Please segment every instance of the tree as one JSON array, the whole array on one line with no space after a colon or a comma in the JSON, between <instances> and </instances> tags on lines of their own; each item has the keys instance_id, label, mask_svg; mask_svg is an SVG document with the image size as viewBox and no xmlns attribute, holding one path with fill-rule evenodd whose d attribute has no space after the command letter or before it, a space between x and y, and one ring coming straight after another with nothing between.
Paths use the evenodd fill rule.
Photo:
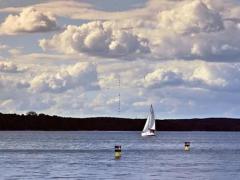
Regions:
<instances>
[{"instance_id":1,"label":"tree","mask_svg":"<svg viewBox=\"0 0 240 180\"><path fill-rule=\"evenodd\" d=\"M29 116L37 116L37 113L33 111L29 111L29 113L28 111L26 115Z\"/></svg>"}]
</instances>

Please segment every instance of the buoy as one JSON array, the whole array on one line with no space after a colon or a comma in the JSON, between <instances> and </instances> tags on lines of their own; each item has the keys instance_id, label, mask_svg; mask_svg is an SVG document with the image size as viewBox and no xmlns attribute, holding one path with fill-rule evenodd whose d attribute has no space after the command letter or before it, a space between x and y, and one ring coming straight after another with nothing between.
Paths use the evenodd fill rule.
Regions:
<instances>
[{"instance_id":1,"label":"buoy","mask_svg":"<svg viewBox=\"0 0 240 180\"><path fill-rule=\"evenodd\" d=\"M185 142L184 150L187 151L191 150L190 149L190 142Z\"/></svg>"},{"instance_id":2,"label":"buoy","mask_svg":"<svg viewBox=\"0 0 240 180\"><path fill-rule=\"evenodd\" d=\"M119 145L115 145L115 159L120 159L121 157L121 146Z\"/></svg>"}]
</instances>

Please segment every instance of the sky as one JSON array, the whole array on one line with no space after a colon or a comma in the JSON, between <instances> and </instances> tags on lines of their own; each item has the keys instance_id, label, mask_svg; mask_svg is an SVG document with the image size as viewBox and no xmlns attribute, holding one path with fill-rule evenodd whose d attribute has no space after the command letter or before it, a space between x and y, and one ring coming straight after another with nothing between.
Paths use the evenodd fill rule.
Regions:
<instances>
[{"instance_id":1,"label":"sky","mask_svg":"<svg viewBox=\"0 0 240 180\"><path fill-rule=\"evenodd\" d=\"M152 103L157 118L191 118L214 117L240 117L240 0L130 0L126 1L110 0L0 0L0 113L25 113L29 111L54 115L78 117L99 116L108 116L144 118L147 114Z\"/></svg>"}]
</instances>

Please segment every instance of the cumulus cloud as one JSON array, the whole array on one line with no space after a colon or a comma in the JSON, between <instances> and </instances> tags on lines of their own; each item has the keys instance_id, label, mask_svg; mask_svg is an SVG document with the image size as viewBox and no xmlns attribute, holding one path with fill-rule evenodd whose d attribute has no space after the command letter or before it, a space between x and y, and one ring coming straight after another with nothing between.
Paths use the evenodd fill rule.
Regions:
<instances>
[{"instance_id":1,"label":"cumulus cloud","mask_svg":"<svg viewBox=\"0 0 240 180\"><path fill-rule=\"evenodd\" d=\"M151 103L155 105L156 111L162 116L177 116L195 114L195 116L200 114L220 115L239 104L240 97L238 93L240 86L240 70L239 66L240 46L239 4L226 0L185 0L179 1L151 0L146 3L146 7L133 11L113 12L89 13L96 12L92 6L79 7L77 1L53 1L36 5L36 9L42 12L44 8L51 11L60 16L65 16L73 18L85 18L92 21L79 26L69 25L63 31L45 39L40 40L39 44L45 51L52 50L67 54L23 54L14 56L15 60L20 59L32 65L31 72L25 72L25 76L18 77L15 81L8 80L4 77L0 78L1 99L5 108L15 104L23 104L15 109L27 107L27 103L32 105L28 108L34 107L42 98L44 103L41 106L52 112L70 114L74 111L76 115L83 114L99 115L118 114L118 95L121 91L121 114L141 114ZM97 61L98 67L90 63L80 63L66 67L61 67L56 70L60 64L66 64L86 60L90 62ZM13 100L22 93L14 94L21 89L27 94L18 102ZM5 67L3 71L14 72L14 68ZM121 78L121 87L119 90L118 81L119 74ZM41 98L31 101L33 94ZM54 99L55 103L48 103L47 98ZM101 91L87 92L98 88L101 87ZM130 59L139 61L121 61L121 59ZM4 73L4 75L13 77L17 75ZM29 98L25 104L21 101L25 98ZM96 19L109 19L106 21L96 21ZM19 82L26 77L28 82ZM114 58L111 60L105 61L105 58ZM51 8L56 6L65 8Z\"/></svg>"},{"instance_id":2,"label":"cumulus cloud","mask_svg":"<svg viewBox=\"0 0 240 180\"><path fill-rule=\"evenodd\" d=\"M190 64L190 68L186 68L183 66L175 65L165 68L161 67L147 74L145 80L145 87L152 88L163 88L172 86L173 87L178 87L199 88L212 90L217 91L230 91L228 92L236 91L240 89L240 68L238 64L205 63L200 61L196 63Z\"/></svg>"},{"instance_id":3,"label":"cumulus cloud","mask_svg":"<svg viewBox=\"0 0 240 180\"><path fill-rule=\"evenodd\" d=\"M194 1L188 2L184 4L185 5L180 4L181 6L170 10L162 11L158 14L158 18L159 28L166 28L170 30L170 31L174 31L178 33L188 34L190 33L209 32L213 32L223 30L224 28L223 22L221 17L219 13L216 11L208 8L206 4L205 4L201 1L196 0Z\"/></svg>"},{"instance_id":4,"label":"cumulus cloud","mask_svg":"<svg viewBox=\"0 0 240 180\"><path fill-rule=\"evenodd\" d=\"M105 112L110 108L115 112L117 112L118 99L117 95L121 91L121 114L124 114L130 111L134 111L134 113L141 114L149 107L149 104L153 104L157 109L158 114L165 115L169 113L170 117L173 117L173 114L180 114L204 111L205 114L218 98L228 93L231 94L237 93L240 87L239 78L239 64L217 63L207 63L203 61L184 61L174 60L176 61L162 62L161 63L152 61L151 63L145 61L125 62L124 64L114 63L102 69L103 78L100 79L100 84L104 91L101 91L101 95L95 98L90 105L94 109ZM121 88L119 89L117 82L118 76L115 74L121 74ZM231 100L227 99L219 100L224 107L224 101L228 102ZM198 105L202 107L197 110ZM109 70L104 72L105 68ZM235 79L234 82L231 80Z\"/></svg>"},{"instance_id":5,"label":"cumulus cloud","mask_svg":"<svg viewBox=\"0 0 240 180\"><path fill-rule=\"evenodd\" d=\"M14 73L22 71L17 67L17 65L11 62L8 62L0 61L0 72L10 73Z\"/></svg>"},{"instance_id":6,"label":"cumulus cloud","mask_svg":"<svg viewBox=\"0 0 240 180\"><path fill-rule=\"evenodd\" d=\"M44 50L53 49L66 53L87 53L87 54L110 57L118 57L125 56L133 54L138 54L145 53L149 52L148 44L147 40L139 37L130 32L119 29L115 29L108 23L97 21L93 22L87 23L78 27L69 25L64 32L54 35L50 40L44 39L40 40L39 44Z\"/></svg>"},{"instance_id":7,"label":"cumulus cloud","mask_svg":"<svg viewBox=\"0 0 240 180\"><path fill-rule=\"evenodd\" d=\"M97 75L96 66L90 63L78 63L73 66L70 66L65 69L61 69L59 72L55 73L52 72L48 73L43 73L39 75L38 75L30 82L31 86L31 90L35 92L49 92L58 93L66 91L70 89L73 89L77 87L82 89L83 90L97 90L98 88L97 79Z\"/></svg>"},{"instance_id":8,"label":"cumulus cloud","mask_svg":"<svg viewBox=\"0 0 240 180\"><path fill-rule=\"evenodd\" d=\"M239 61L240 49L240 39L238 35L240 31L239 22L235 20L238 17L231 16L224 11L230 10L231 6L225 9L217 8L207 1L194 0L196 1L183 1L176 3L177 5L164 11L159 12L157 20L154 27L153 25L149 30L146 28L138 31L149 40L151 52L151 58L163 60L174 59L182 59L189 60L202 59L206 61L221 61L226 62Z\"/></svg>"},{"instance_id":9,"label":"cumulus cloud","mask_svg":"<svg viewBox=\"0 0 240 180\"><path fill-rule=\"evenodd\" d=\"M45 70L49 73L44 73L42 68L47 68L44 66L36 66L39 72L34 72L38 75L27 83L16 84L23 77L20 77L14 81L9 79L5 76L0 76L0 87L1 91L0 96L0 110L8 111L9 110L23 111L34 110L43 110L46 112L69 115L74 111L74 115L79 116L79 114L90 115L107 115L111 114L118 115L118 93L121 92L121 115L128 115L145 117L148 105L153 103L159 118L168 116L170 117L196 113L197 117L201 113L215 112L221 115L232 108L239 102L240 97L238 94L240 87L240 67L238 63L207 63L203 61L182 61L176 60L167 62L157 62L135 61L121 63L117 61L112 61L106 64L102 63L98 63L98 73L100 73L100 83L93 75L96 71L94 65L87 63L79 63L78 64L60 68L54 71L54 67ZM121 74L121 88L118 87L118 74ZM101 86L101 91L88 92L96 89L98 84ZM93 71L89 70L88 66L93 66ZM32 78L27 75L26 81ZM213 111L216 106L220 109ZM13 78L14 73L8 76ZM218 100L218 105L214 105ZM86 73L83 73L85 69Z\"/></svg>"},{"instance_id":10,"label":"cumulus cloud","mask_svg":"<svg viewBox=\"0 0 240 180\"><path fill-rule=\"evenodd\" d=\"M156 88L170 86L175 86L180 85L184 82L183 77L181 73L173 70L158 69L146 75L146 84L145 84L147 87Z\"/></svg>"},{"instance_id":11,"label":"cumulus cloud","mask_svg":"<svg viewBox=\"0 0 240 180\"><path fill-rule=\"evenodd\" d=\"M9 15L5 20L0 26L0 34L9 34L26 33L43 32L55 30L57 29L56 19L50 14L41 12L34 8L30 7L30 8L23 9L21 13L18 15Z\"/></svg>"},{"instance_id":12,"label":"cumulus cloud","mask_svg":"<svg viewBox=\"0 0 240 180\"><path fill-rule=\"evenodd\" d=\"M167 5L160 8L159 3L151 13L153 17L143 16L126 19L105 21L94 21L86 23L80 26L69 25L63 32L56 34L51 39L43 39L39 41L39 46L44 50L53 50L69 54L75 54L82 53L93 56L112 58L123 58L134 60L143 58L148 59L164 60L179 59L184 59L188 60L201 59L208 61L238 61L240 53L240 36L238 36L240 31L239 24L235 16L227 17L231 15L226 13L227 9L221 8L208 1L195 0L193 1L185 0L172 3L164 1ZM233 5L226 8L233 8Z\"/></svg>"},{"instance_id":13,"label":"cumulus cloud","mask_svg":"<svg viewBox=\"0 0 240 180\"><path fill-rule=\"evenodd\" d=\"M15 77L16 78L12 77L4 76L0 75L0 86L1 92L4 96L4 91L9 93L13 93L14 95L13 91L23 89L27 89L29 87L29 83L28 82L24 80L20 80Z\"/></svg>"}]
</instances>

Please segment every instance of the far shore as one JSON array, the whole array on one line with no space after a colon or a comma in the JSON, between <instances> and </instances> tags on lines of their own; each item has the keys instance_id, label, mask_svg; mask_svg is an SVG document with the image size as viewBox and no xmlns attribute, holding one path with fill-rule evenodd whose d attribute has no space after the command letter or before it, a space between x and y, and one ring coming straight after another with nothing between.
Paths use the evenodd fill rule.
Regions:
<instances>
[{"instance_id":1,"label":"far shore","mask_svg":"<svg viewBox=\"0 0 240 180\"><path fill-rule=\"evenodd\" d=\"M7 130L21 130L44 131L97 131L95 130L104 131L141 131L145 123L146 119L116 118L118 117L102 117L80 118L63 117L57 116L53 116L42 114L30 113L26 115L10 114L4 114L0 113L0 131ZM203 119L196 118L192 119L158 119L156 122L156 127L157 131L240 131L240 119L230 118L205 118Z\"/></svg>"}]
</instances>

